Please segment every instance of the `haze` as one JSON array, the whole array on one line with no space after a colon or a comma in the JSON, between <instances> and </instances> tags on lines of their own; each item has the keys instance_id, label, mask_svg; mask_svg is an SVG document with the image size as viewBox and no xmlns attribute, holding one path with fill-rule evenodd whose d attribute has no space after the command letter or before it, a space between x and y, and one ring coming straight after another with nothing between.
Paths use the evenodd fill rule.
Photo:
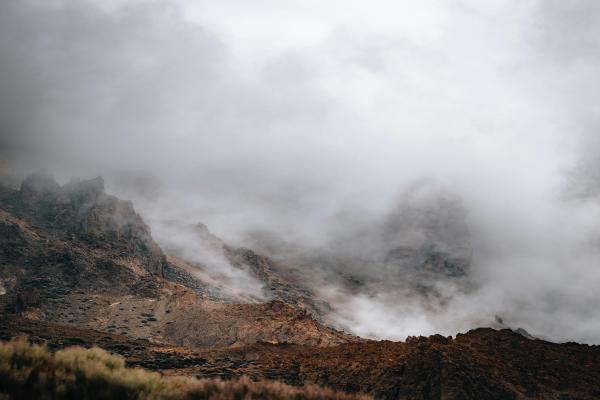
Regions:
<instances>
[{"instance_id":1,"label":"haze","mask_svg":"<svg viewBox=\"0 0 600 400\"><path fill-rule=\"evenodd\" d=\"M133 201L159 238L166 236L163 221L202 222L228 242L247 245L249 232L267 232L306 249L320 248L393 212L412 186L422 181L460 198L467 212L473 250L473 291L453 294L445 308L437 311L400 293L363 294L339 302L340 321L355 333L378 338L403 339L406 335L456 332L495 322L496 316L541 338L600 343L600 206L599 198L600 106L600 3L593 1L368 1L256 1L59 1L5 0L0 3L0 152L4 182L15 184L30 171L49 171L59 178L104 176L110 191Z\"/></svg>"}]
</instances>

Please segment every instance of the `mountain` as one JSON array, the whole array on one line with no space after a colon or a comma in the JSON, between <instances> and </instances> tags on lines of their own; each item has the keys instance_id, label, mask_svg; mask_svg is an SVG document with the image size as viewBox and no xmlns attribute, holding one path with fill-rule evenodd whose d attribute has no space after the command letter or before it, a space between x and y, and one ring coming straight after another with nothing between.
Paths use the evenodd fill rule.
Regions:
<instances>
[{"instance_id":1,"label":"mountain","mask_svg":"<svg viewBox=\"0 0 600 400\"><path fill-rule=\"evenodd\" d=\"M444 310L452 296L468 293L477 287L471 276L471 260L472 256L471 235L467 224L468 216L460 198L433 181L422 181L407 189L385 213L364 216L356 211L339 213L329 224L333 229L323 236L321 243L307 245L301 240L287 241L268 231L251 231L247 233L248 246L278 263L287 266L293 281L313 290L327 306L322 308L323 321L340 329L348 329L352 326L362 325L353 310L356 298L373 299L400 313L405 306L408 313L413 306L430 310Z\"/></svg>"},{"instance_id":2,"label":"mountain","mask_svg":"<svg viewBox=\"0 0 600 400\"><path fill-rule=\"evenodd\" d=\"M205 346L253 343L257 341L303 343L325 346L354 341L358 339L319 324L308 312L276 299L262 303L241 304L224 301L205 293L211 293L211 287L180 266L185 262L171 262L153 240L149 229L130 203L105 194L103 180L99 178L87 181L76 181L60 186L49 177L40 175L27 178L18 190L3 188L0 192L0 270L1 304L4 310L34 319L117 333L128 336L181 345ZM264 261L245 251L231 250L232 255L242 263L249 263L256 269L265 268ZM181 283L181 276L187 276L187 286Z\"/></svg>"},{"instance_id":3,"label":"mountain","mask_svg":"<svg viewBox=\"0 0 600 400\"><path fill-rule=\"evenodd\" d=\"M182 226L172 222L158 245L149 229L131 203L105 193L103 179L74 180L62 186L46 175L29 176L18 189L0 187L0 340L26 335L33 342L46 344L51 351L75 345L87 347L96 346L125 357L126 364L171 375L229 379L247 376L254 380L278 380L294 386L314 384L346 392L372 395L378 399L600 399L600 347L571 343L556 344L533 338L525 332L480 328L455 336L410 337L404 342L365 340L332 328L330 319L337 305L320 296L313 273L322 267L325 275L346 282L349 293L402 287L423 298L442 298L427 284L442 279L468 291L469 282L469 246L460 203L445 196L425 196L432 201L402 204L397 211L373 226L349 232L339 246L354 247L358 260L347 259L350 272L343 272L339 253L319 254L311 270L290 246L290 256L270 257L252 249L230 246L199 223ZM390 272L384 278L370 277L353 268L362 261L371 261ZM0 398L5 392L0 380ZM405 282L395 278L408 277Z\"/></svg>"}]
</instances>

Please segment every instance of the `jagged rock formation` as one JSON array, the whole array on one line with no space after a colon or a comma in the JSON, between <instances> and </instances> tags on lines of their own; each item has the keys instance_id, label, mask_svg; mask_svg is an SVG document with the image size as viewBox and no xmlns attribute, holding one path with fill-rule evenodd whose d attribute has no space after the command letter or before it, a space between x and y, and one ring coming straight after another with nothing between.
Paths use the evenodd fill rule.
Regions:
<instances>
[{"instance_id":1,"label":"jagged rock formation","mask_svg":"<svg viewBox=\"0 0 600 400\"><path fill-rule=\"evenodd\" d=\"M169 343L194 346L239 345L258 341L308 343L324 346L357 340L352 337L323 326L302 311L290 305L274 302L263 304L229 304L212 295L206 283L196 280L198 291L164 278L185 277L186 273L179 265L169 262L151 236L148 228L130 203L105 194L101 177L88 181L73 181L63 186L56 184L50 177L38 175L25 179L20 190L0 189L0 304L4 311L33 319L88 328Z\"/></svg>"},{"instance_id":2,"label":"jagged rock formation","mask_svg":"<svg viewBox=\"0 0 600 400\"><path fill-rule=\"evenodd\" d=\"M100 176L91 180L74 180L61 187L49 175L32 175L24 180L18 192L4 191L0 200L3 209L32 226L41 228L57 239L82 241L98 249L110 245L119 245L121 252L142 261L142 265L149 273L161 276L166 262L163 253L151 237L149 229L140 216L134 210L131 202L118 199L105 193L103 180Z\"/></svg>"}]
</instances>

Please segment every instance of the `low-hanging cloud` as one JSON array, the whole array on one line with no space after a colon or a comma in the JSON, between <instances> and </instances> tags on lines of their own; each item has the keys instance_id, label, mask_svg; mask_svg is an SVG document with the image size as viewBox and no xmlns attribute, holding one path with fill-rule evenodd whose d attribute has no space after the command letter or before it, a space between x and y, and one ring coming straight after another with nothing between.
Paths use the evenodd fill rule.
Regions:
<instances>
[{"instance_id":1,"label":"low-hanging cloud","mask_svg":"<svg viewBox=\"0 0 600 400\"><path fill-rule=\"evenodd\" d=\"M428 178L461 198L467 212L473 253L470 273L475 283L470 291L447 289L451 296L443 308L435 309L402 295L362 292L353 299L339 295L337 286L329 288L331 298L339 298L343 321L355 332L377 337L401 338L408 334L454 332L492 321L496 315L537 335L557 340L600 341L597 290L600 281L599 226L598 121L599 14L595 1L558 2L458 1L393 2L378 0L368 6L354 1L302 7L294 1L264 3L259 9L244 2L163 2L126 0L113 2L8 0L0 4L0 154L5 172L20 175L35 169L48 169L64 179L72 175L104 175L111 190L133 199L150 221L168 219L201 221L229 241L244 244L248 232L264 231L311 249L325 247L395 212L401 195L417 181Z\"/></svg>"}]
</instances>

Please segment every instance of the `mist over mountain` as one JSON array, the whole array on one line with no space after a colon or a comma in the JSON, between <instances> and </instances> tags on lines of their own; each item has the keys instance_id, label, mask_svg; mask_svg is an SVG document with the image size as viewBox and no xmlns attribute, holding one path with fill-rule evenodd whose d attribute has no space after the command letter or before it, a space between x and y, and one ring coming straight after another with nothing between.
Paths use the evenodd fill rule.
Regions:
<instances>
[{"instance_id":1,"label":"mist over mountain","mask_svg":"<svg viewBox=\"0 0 600 400\"><path fill-rule=\"evenodd\" d=\"M191 226L200 223L232 249L248 248L276 262L288 278L327 303L327 307L310 306L331 324L367 338L404 339L407 335L452 334L473 328L498 324L524 328L535 337L600 344L600 246L599 157L599 5L592 1L493 1L353 2L235 2L117 0L113 1L9 0L0 3L0 152L3 184L16 188L30 172L52 173L62 185L74 177L103 176L108 192L132 201L162 250L202 266L202 279L219 281L219 294L251 302L271 301L275 292L253 272L246 253L231 253L200 238ZM232 264L246 256L242 269Z\"/></svg>"},{"instance_id":2,"label":"mist over mountain","mask_svg":"<svg viewBox=\"0 0 600 400\"><path fill-rule=\"evenodd\" d=\"M295 391L282 383L300 387L295 396L350 398L322 386L369 398L394 399L467 399L546 398L551 397L595 399L598 394L600 347L570 342L559 344L537 339L522 328L509 330L500 316L495 317L496 329L480 328L450 336L408 336L403 343L367 339L380 329L401 330L390 317L375 313L396 302L395 313L411 319L409 302L424 315L450 311L444 305L457 294L441 289L455 286L465 293L470 293L469 258L457 257L464 252L450 244L464 243L460 204L426 185L417 185L407 199L420 198L419 208L409 200L400 207L399 219L389 215L382 226L345 237L350 243L372 237L387 246L374 246L355 266L368 265L366 271L346 268L348 249L317 255L306 268L297 257L307 253L284 246L288 255L275 260L247 248L235 248L213 234L204 224L181 225L173 220L164 224L161 248L131 203L106 193L102 177L59 184L46 174L29 175L17 190L0 185L0 330L1 350L0 393L7 398L60 397L71 394L92 399L110 396L151 396L164 399L193 397L208 391L240 390L248 398L264 399L271 387L285 398ZM337 296L331 293L318 276L336 279ZM363 338L333 328L346 323ZM373 302L367 313L360 314L360 301ZM381 261L378 255L390 245L394 246ZM161 372L124 369L125 365ZM251 393L243 386L256 380ZM279 248L280 242L265 241L273 248Z\"/></svg>"}]
</instances>

